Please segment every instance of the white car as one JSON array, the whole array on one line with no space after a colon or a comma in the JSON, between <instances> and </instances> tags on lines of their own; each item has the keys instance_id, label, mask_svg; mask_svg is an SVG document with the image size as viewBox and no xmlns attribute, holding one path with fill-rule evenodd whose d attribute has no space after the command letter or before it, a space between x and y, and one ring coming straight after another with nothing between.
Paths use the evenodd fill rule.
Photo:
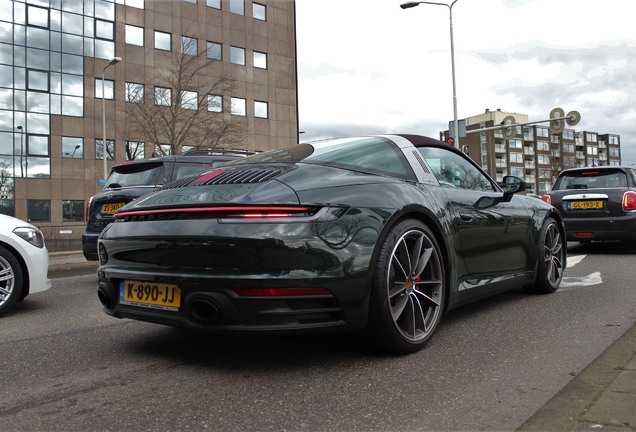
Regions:
<instances>
[{"instance_id":1,"label":"white car","mask_svg":"<svg viewBox=\"0 0 636 432\"><path fill-rule=\"evenodd\" d=\"M52 286L48 276L49 255L45 245L43 233L34 226L19 219L0 214L0 316L11 310L18 301L22 301L27 295L47 290Z\"/></svg>"}]
</instances>

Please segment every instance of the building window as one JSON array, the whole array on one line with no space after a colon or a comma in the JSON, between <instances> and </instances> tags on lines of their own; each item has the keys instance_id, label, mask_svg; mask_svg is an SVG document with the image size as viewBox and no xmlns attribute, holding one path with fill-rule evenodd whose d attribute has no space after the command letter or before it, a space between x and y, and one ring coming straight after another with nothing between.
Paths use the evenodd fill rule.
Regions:
<instances>
[{"instance_id":1,"label":"building window","mask_svg":"<svg viewBox=\"0 0 636 432\"><path fill-rule=\"evenodd\" d=\"M183 1L195 4L197 3L197 0L183 0Z\"/></svg>"},{"instance_id":2,"label":"building window","mask_svg":"<svg viewBox=\"0 0 636 432\"><path fill-rule=\"evenodd\" d=\"M155 145L155 151L153 155L161 155L168 156L172 154L172 146L168 144L161 144L159 145Z\"/></svg>"},{"instance_id":3,"label":"building window","mask_svg":"<svg viewBox=\"0 0 636 432\"><path fill-rule=\"evenodd\" d=\"M35 70L27 70L27 88L28 90L44 92L49 92L49 73L47 72Z\"/></svg>"},{"instance_id":4,"label":"building window","mask_svg":"<svg viewBox=\"0 0 636 432\"><path fill-rule=\"evenodd\" d=\"M574 131L572 130L564 130L562 133L562 137L565 141L565 139L570 140L574 140Z\"/></svg>"},{"instance_id":5,"label":"building window","mask_svg":"<svg viewBox=\"0 0 636 432\"><path fill-rule=\"evenodd\" d=\"M590 155L598 155L598 147L594 146L587 146L587 154Z\"/></svg>"},{"instance_id":6,"label":"building window","mask_svg":"<svg viewBox=\"0 0 636 432\"><path fill-rule=\"evenodd\" d=\"M241 98L231 98L231 114L233 115L242 116L246 116L246 100Z\"/></svg>"},{"instance_id":7,"label":"building window","mask_svg":"<svg viewBox=\"0 0 636 432\"><path fill-rule=\"evenodd\" d=\"M575 148L574 144L563 144L563 152L566 153L573 153L575 152Z\"/></svg>"},{"instance_id":8,"label":"building window","mask_svg":"<svg viewBox=\"0 0 636 432\"><path fill-rule=\"evenodd\" d=\"M241 65L245 65L245 51L243 48L237 47L233 47L233 45L230 49L230 59L231 63Z\"/></svg>"},{"instance_id":9,"label":"building window","mask_svg":"<svg viewBox=\"0 0 636 432\"><path fill-rule=\"evenodd\" d=\"M219 43L212 42L208 41L207 44L207 58L213 60L222 60L222 45Z\"/></svg>"},{"instance_id":10,"label":"building window","mask_svg":"<svg viewBox=\"0 0 636 432\"><path fill-rule=\"evenodd\" d=\"M145 143L136 141L126 141L125 148L126 160L130 160L143 159L145 156Z\"/></svg>"},{"instance_id":11,"label":"building window","mask_svg":"<svg viewBox=\"0 0 636 432\"><path fill-rule=\"evenodd\" d=\"M84 155L83 152L83 138L67 137L62 137L62 158L74 158L83 159Z\"/></svg>"},{"instance_id":12,"label":"building window","mask_svg":"<svg viewBox=\"0 0 636 432\"><path fill-rule=\"evenodd\" d=\"M102 79L98 78L95 78L95 99L102 99L102 84L103 86L103 90L105 94L105 99L110 100L114 100L114 81L110 80L104 80L103 84L102 83Z\"/></svg>"},{"instance_id":13,"label":"building window","mask_svg":"<svg viewBox=\"0 0 636 432\"><path fill-rule=\"evenodd\" d=\"M537 163L543 165L550 165L550 157L547 155L543 155L539 154L541 155L537 155Z\"/></svg>"},{"instance_id":14,"label":"building window","mask_svg":"<svg viewBox=\"0 0 636 432\"><path fill-rule=\"evenodd\" d=\"M154 48L160 50L171 51L172 48L171 43L171 34L158 31L155 31L155 43Z\"/></svg>"},{"instance_id":15,"label":"building window","mask_svg":"<svg viewBox=\"0 0 636 432\"><path fill-rule=\"evenodd\" d=\"M97 19L95 21L95 37L99 39L110 40L111 42L114 38L114 23Z\"/></svg>"},{"instance_id":16,"label":"building window","mask_svg":"<svg viewBox=\"0 0 636 432\"><path fill-rule=\"evenodd\" d=\"M183 91L181 97L181 105L183 109L190 110L198 110L198 96L197 92Z\"/></svg>"},{"instance_id":17,"label":"building window","mask_svg":"<svg viewBox=\"0 0 636 432\"><path fill-rule=\"evenodd\" d=\"M267 69L267 54L265 53L254 51L253 54L253 59L254 67L256 68Z\"/></svg>"},{"instance_id":18,"label":"building window","mask_svg":"<svg viewBox=\"0 0 636 432\"><path fill-rule=\"evenodd\" d=\"M597 142L597 135L594 133L587 133L585 134L586 138L586 141L589 142Z\"/></svg>"},{"instance_id":19,"label":"building window","mask_svg":"<svg viewBox=\"0 0 636 432\"><path fill-rule=\"evenodd\" d=\"M549 129L547 128L541 127L537 127L536 132L537 130L537 137L549 137Z\"/></svg>"},{"instance_id":20,"label":"building window","mask_svg":"<svg viewBox=\"0 0 636 432\"><path fill-rule=\"evenodd\" d=\"M217 9L221 9L221 0L206 0L206 6Z\"/></svg>"},{"instance_id":21,"label":"building window","mask_svg":"<svg viewBox=\"0 0 636 432\"><path fill-rule=\"evenodd\" d=\"M50 200L27 200L27 222L50 222Z\"/></svg>"},{"instance_id":22,"label":"building window","mask_svg":"<svg viewBox=\"0 0 636 432\"><path fill-rule=\"evenodd\" d=\"M144 85L135 83L126 83L126 91L125 98L126 102L131 102L140 104L144 104Z\"/></svg>"},{"instance_id":23,"label":"building window","mask_svg":"<svg viewBox=\"0 0 636 432\"><path fill-rule=\"evenodd\" d=\"M254 116L257 118L268 118L268 103L266 102L255 101L254 104Z\"/></svg>"},{"instance_id":24,"label":"building window","mask_svg":"<svg viewBox=\"0 0 636 432\"><path fill-rule=\"evenodd\" d=\"M609 156L614 157L618 157L620 156L620 152L618 148L609 148Z\"/></svg>"},{"instance_id":25,"label":"building window","mask_svg":"<svg viewBox=\"0 0 636 432\"><path fill-rule=\"evenodd\" d=\"M62 200L62 218L63 222L84 222L84 200Z\"/></svg>"},{"instance_id":26,"label":"building window","mask_svg":"<svg viewBox=\"0 0 636 432\"><path fill-rule=\"evenodd\" d=\"M198 48L197 39L185 36L181 36L181 52L186 55L197 56L198 52Z\"/></svg>"},{"instance_id":27,"label":"building window","mask_svg":"<svg viewBox=\"0 0 636 432\"><path fill-rule=\"evenodd\" d=\"M103 160L103 141L100 139L95 139L95 160ZM107 160L114 160L115 150L115 142L112 140L107 140Z\"/></svg>"},{"instance_id":28,"label":"building window","mask_svg":"<svg viewBox=\"0 0 636 432\"><path fill-rule=\"evenodd\" d=\"M27 9L27 24L31 26L35 26L45 28L49 28L49 10L47 9L35 6L29 5ZM10 16L8 20L11 20Z\"/></svg>"},{"instance_id":29,"label":"building window","mask_svg":"<svg viewBox=\"0 0 636 432\"><path fill-rule=\"evenodd\" d=\"M609 138L609 144L619 145L619 138L618 136L614 136L610 135Z\"/></svg>"},{"instance_id":30,"label":"building window","mask_svg":"<svg viewBox=\"0 0 636 432\"><path fill-rule=\"evenodd\" d=\"M126 44L129 44L139 46L144 46L144 29L141 27L134 26L126 24L125 27L125 40Z\"/></svg>"},{"instance_id":31,"label":"building window","mask_svg":"<svg viewBox=\"0 0 636 432\"><path fill-rule=\"evenodd\" d=\"M244 15L244 0L230 0L230 12L236 14L240 15Z\"/></svg>"},{"instance_id":32,"label":"building window","mask_svg":"<svg viewBox=\"0 0 636 432\"><path fill-rule=\"evenodd\" d=\"M164 106L168 106L168 107L172 105L171 96L171 89L167 88L155 87L155 105Z\"/></svg>"},{"instance_id":33,"label":"building window","mask_svg":"<svg viewBox=\"0 0 636 432\"><path fill-rule=\"evenodd\" d=\"M523 163L524 159L524 155L521 153L517 153L511 152L509 155L509 159L511 163Z\"/></svg>"},{"instance_id":34,"label":"building window","mask_svg":"<svg viewBox=\"0 0 636 432\"><path fill-rule=\"evenodd\" d=\"M523 141L520 139L511 139L513 140L509 140L509 148L514 149L522 149L523 147Z\"/></svg>"},{"instance_id":35,"label":"building window","mask_svg":"<svg viewBox=\"0 0 636 432\"><path fill-rule=\"evenodd\" d=\"M222 96L216 95L208 95L208 111L213 112L221 113L223 110Z\"/></svg>"},{"instance_id":36,"label":"building window","mask_svg":"<svg viewBox=\"0 0 636 432\"><path fill-rule=\"evenodd\" d=\"M266 6L258 3L253 3L253 9L252 14L253 12L253 18L259 20L266 21Z\"/></svg>"},{"instance_id":37,"label":"building window","mask_svg":"<svg viewBox=\"0 0 636 432\"><path fill-rule=\"evenodd\" d=\"M544 151L549 151L550 147L549 143L545 141L537 141L537 150Z\"/></svg>"}]
</instances>

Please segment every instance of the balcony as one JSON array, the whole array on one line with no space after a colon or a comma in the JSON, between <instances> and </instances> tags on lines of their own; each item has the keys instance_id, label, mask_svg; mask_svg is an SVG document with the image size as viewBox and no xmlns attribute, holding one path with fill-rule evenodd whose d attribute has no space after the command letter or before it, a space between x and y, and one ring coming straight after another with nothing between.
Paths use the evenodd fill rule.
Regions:
<instances>
[{"instance_id":1,"label":"balcony","mask_svg":"<svg viewBox=\"0 0 636 432\"><path fill-rule=\"evenodd\" d=\"M494 138L498 138L502 139L504 138L503 133L501 130L495 130L494 133Z\"/></svg>"},{"instance_id":2,"label":"balcony","mask_svg":"<svg viewBox=\"0 0 636 432\"><path fill-rule=\"evenodd\" d=\"M536 181L536 177L533 175L525 175L525 179L527 183L535 183Z\"/></svg>"},{"instance_id":3,"label":"balcony","mask_svg":"<svg viewBox=\"0 0 636 432\"><path fill-rule=\"evenodd\" d=\"M580 151L577 151L576 154L576 158L579 159L585 159L585 157L584 152Z\"/></svg>"},{"instance_id":4,"label":"balcony","mask_svg":"<svg viewBox=\"0 0 636 432\"><path fill-rule=\"evenodd\" d=\"M495 166L499 168L503 168L507 167L507 163L506 160L500 159L496 159L495 162Z\"/></svg>"},{"instance_id":5,"label":"balcony","mask_svg":"<svg viewBox=\"0 0 636 432\"><path fill-rule=\"evenodd\" d=\"M536 165L534 161L525 161L524 163L524 167L527 169L535 169L536 167Z\"/></svg>"},{"instance_id":6,"label":"balcony","mask_svg":"<svg viewBox=\"0 0 636 432\"><path fill-rule=\"evenodd\" d=\"M602 140L599 140L598 143L598 147L601 148L606 148L607 146L606 141Z\"/></svg>"},{"instance_id":7,"label":"balcony","mask_svg":"<svg viewBox=\"0 0 636 432\"><path fill-rule=\"evenodd\" d=\"M498 153L506 153L506 146L502 144L495 144L495 152Z\"/></svg>"},{"instance_id":8,"label":"balcony","mask_svg":"<svg viewBox=\"0 0 636 432\"><path fill-rule=\"evenodd\" d=\"M534 147L526 147L528 146L524 147L524 154L527 155L533 155L535 154Z\"/></svg>"},{"instance_id":9,"label":"balcony","mask_svg":"<svg viewBox=\"0 0 636 432\"><path fill-rule=\"evenodd\" d=\"M599 159L600 160L604 161L608 160L607 155L605 154L600 154L598 155Z\"/></svg>"},{"instance_id":10,"label":"balcony","mask_svg":"<svg viewBox=\"0 0 636 432\"><path fill-rule=\"evenodd\" d=\"M497 173L499 174L496 174L496 181L499 182L503 182L503 178L504 176L505 175Z\"/></svg>"}]
</instances>

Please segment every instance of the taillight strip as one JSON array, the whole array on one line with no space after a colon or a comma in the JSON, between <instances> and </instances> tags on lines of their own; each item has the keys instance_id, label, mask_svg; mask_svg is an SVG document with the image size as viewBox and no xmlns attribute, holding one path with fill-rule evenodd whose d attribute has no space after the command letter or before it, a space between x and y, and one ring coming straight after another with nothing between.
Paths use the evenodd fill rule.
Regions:
<instances>
[{"instance_id":1,"label":"taillight strip","mask_svg":"<svg viewBox=\"0 0 636 432\"><path fill-rule=\"evenodd\" d=\"M144 216L171 213L176 213L180 214L189 213L194 213L198 214L205 213L249 212L249 214L275 212L300 213L304 213L308 211L310 207L284 206L220 206L216 207L196 207L188 208L166 209L142 210L135 210L115 213L114 218L118 219L135 216Z\"/></svg>"}]
</instances>

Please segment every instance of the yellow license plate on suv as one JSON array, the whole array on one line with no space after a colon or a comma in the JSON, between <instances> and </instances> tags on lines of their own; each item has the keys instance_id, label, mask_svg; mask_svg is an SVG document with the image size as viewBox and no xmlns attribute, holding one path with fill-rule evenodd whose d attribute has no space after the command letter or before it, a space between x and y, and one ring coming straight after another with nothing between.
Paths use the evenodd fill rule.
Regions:
<instances>
[{"instance_id":1,"label":"yellow license plate on suv","mask_svg":"<svg viewBox=\"0 0 636 432\"><path fill-rule=\"evenodd\" d=\"M603 201L597 200L599 201L573 201L568 203L568 210L593 209L603 209Z\"/></svg>"},{"instance_id":2,"label":"yellow license plate on suv","mask_svg":"<svg viewBox=\"0 0 636 432\"><path fill-rule=\"evenodd\" d=\"M181 289L175 285L150 282L145 282L130 280L121 280L120 285L119 300L120 304L163 310L174 311L178 311L180 306L181 296Z\"/></svg>"},{"instance_id":3,"label":"yellow license plate on suv","mask_svg":"<svg viewBox=\"0 0 636 432\"><path fill-rule=\"evenodd\" d=\"M101 214L112 214L116 212L117 210L125 205L125 203L112 203L110 204L104 204L102 205Z\"/></svg>"}]
</instances>

